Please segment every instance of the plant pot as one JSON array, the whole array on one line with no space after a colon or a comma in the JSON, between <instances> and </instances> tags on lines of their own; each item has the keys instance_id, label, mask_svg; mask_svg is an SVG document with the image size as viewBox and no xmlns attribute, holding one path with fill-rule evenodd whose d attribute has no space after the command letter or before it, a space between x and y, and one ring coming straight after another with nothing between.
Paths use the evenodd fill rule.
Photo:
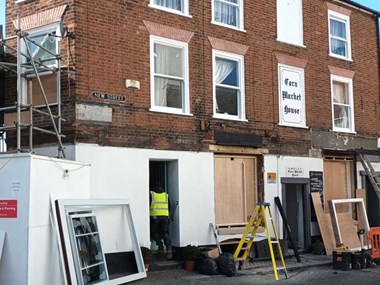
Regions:
<instances>
[{"instance_id":1,"label":"plant pot","mask_svg":"<svg viewBox=\"0 0 380 285\"><path fill-rule=\"evenodd\" d=\"M193 260L185 260L184 264L184 268L185 270L190 272L194 270L195 265L195 261Z\"/></svg>"},{"instance_id":2,"label":"plant pot","mask_svg":"<svg viewBox=\"0 0 380 285\"><path fill-rule=\"evenodd\" d=\"M150 265L151 264L147 263L145 264L144 265L146 273L147 272L148 272Z\"/></svg>"}]
</instances>

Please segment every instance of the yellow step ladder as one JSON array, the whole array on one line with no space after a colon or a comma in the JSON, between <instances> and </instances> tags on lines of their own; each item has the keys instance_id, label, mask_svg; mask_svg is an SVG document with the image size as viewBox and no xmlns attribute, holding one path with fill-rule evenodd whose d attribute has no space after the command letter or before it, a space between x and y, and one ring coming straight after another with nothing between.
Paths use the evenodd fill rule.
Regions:
<instances>
[{"instance_id":1,"label":"yellow step ladder","mask_svg":"<svg viewBox=\"0 0 380 285\"><path fill-rule=\"evenodd\" d=\"M258 202L252 215L248 223L240 241L234 253L233 257L235 261L243 262L247 259L256 234L259 227L262 223L264 225L268 241L269 248L275 277L276 280L279 280L278 272L281 271L285 273L286 280L288 276L282 251L276 230L274 222L270 208L270 204L265 202ZM273 244L277 245L277 251L279 255L281 262L281 266L277 266L273 246ZM268 219L270 221L275 239L276 240L272 240L268 224ZM267 219L266 212L268 212L268 217Z\"/></svg>"}]
</instances>

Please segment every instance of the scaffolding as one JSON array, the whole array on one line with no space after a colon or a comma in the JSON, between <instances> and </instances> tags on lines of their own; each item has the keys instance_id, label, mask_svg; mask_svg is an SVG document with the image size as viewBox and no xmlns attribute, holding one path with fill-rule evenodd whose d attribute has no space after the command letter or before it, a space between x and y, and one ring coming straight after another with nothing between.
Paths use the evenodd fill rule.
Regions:
<instances>
[{"instance_id":1,"label":"scaffolding","mask_svg":"<svg viewBox=\"0 0 380 285\"><path fill-rule=\"evenodd\" d=\"M64 158L65 156L62 140L65 136L61 132L61 125L64 120L61 116L61 71L60 62L61 58L60 54L53 53L41 44L30 38L28 33L20 29L20 18L18 15L17 20L17 28L13 36L6 38L0 34L0 46L4 47L16 54L17 61L16 63L0 61L0 71L11 72L17 75L17 98L13 105L0 107L0 112L16 112L16 118L13 125L7 126L0 126L0 132L4 137L7 131L15 130L16 136L16 152L33 152L33 132L36 131L55 136L58 144L58 158ZM51 108L52 104L49 104L45 89L40 76L47 74L56 74L57 88L57 102L52 103L58 108L54 115ZM44 110L33 105L33 95L30 90L27 103L22 101L25 87L23 83L32 79L36 79L44 102L43 106ZM38 127L33 122L33 114L39 114L50 119L52 129ZM41 50L49 55L49 58L44 59L36 58L33 54L30 45L34 45L36 49ZM28 142L29 146L27 149L22 147L22 132L28 131ZM24 111L29 112L29 122L23 122L20 114ZM49 37L61 38L62 35L48 34ZM53 65L48 65L53 59L57 63ZM10 151L5 148L8 153Z\"/></svg>"}]
</instances>

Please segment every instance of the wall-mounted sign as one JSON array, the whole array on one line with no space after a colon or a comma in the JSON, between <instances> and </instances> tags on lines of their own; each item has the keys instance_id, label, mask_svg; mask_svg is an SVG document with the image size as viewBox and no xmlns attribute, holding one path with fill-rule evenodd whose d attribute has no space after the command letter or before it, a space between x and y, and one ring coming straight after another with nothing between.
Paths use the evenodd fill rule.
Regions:
<instances>
[{"instance_id":1,"label":"wall-mounted sign","mask_svg":"<svg viewBox=\"0 0 380 285\"><path fill-rule=\"evenodd\" d=\"M12 181L11 186L11 191L12 197L14 197L15 198L20 196L21 192L21 182L19 181Z\"/></svg>"},{"instance_id":2,"label":"wall-mounted sign","mask_svg":"<svg viewBox=\"0 0 380 285\"><path fill-rule=\"evenodd\" d=\"M311 171L309 172L310 180L310 191L313 192L318 192L320 196L323 208L324 206L324 201L323 182L323 172L321 171Z\"/></svg>"},{"instance_id":3,"label":"wall-mounted sign","mask_svg":"<svg viewBox=\"0 0 380 285\"><path fill-rule=\"evenodd\" d=\"M17 218L17 200L0 200L0 218Z\"/></svg>"},{"instance_id":4,"label":"wall-mounted sign","mask_svg":"<svg viewBox=\"0 0 380 285\"><path fill-rule=\"evenodd\" d=\"M127 98L123 95L117 95L105 93L97 92L93 91L92 93L92 97L100 99L109 100L121 101L125 101L126 99Z\"/></svg>"},{"instance_id":5,"label":"wall-mounted sign","mask_svg":"<svg viewBox=\"0 0 380 285\"><path fill-rule=\"evenodd\" d=\"M287 167L286 170L286 176L291 177L303 177L304 175L304 169L299 167Z\"/></svg>"},{"instance_id":6,"label":"wall-mounted sign","mask_svg":"<svg viewBox=\"0 0 380 285\"><path fill-rule=\"evenodd\" d=\"M289 126L298 127L306 127L305 102L304 75L304 70L299 68L279 64L279 102L280 124Z\"/></svg>"},{"instance_id":7,"label":"wall-mounted sign","mask_svg":"<svg viewBox=\"0 0 380 285\"><path fill-rule=\"evenodd\" d=\"M268 173L267 174L267 183L276 183L277 179L276 173L274 172L270 172Z\"/></svg>"},{"instance_id":8,"label":"wall-mounted sign","mask_svg":"<svg viewBox=\"0 0 380 285\"><path fill-rule=\"evenodd\" d=\"M311 171L309 172L310 178L310 191L313 192L323 192L323 172L319 171Z\"/></svg>"}]
</instances>

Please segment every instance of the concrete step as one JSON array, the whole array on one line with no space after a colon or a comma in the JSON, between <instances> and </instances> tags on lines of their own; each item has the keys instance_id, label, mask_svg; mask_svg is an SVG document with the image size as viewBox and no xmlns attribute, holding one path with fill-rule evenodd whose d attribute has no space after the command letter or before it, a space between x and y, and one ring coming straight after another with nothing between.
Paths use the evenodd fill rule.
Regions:
<instances>
[{"instance_id":1,"label":"concrete step","mask_svg":"<svg viewBox=\"0 0 380 285\"><path fill-rule=\"evenodd\" d=\"M152 263L150 264L149 271L159 271L175 269L183 268L183 261L175 260L156 260Z\"/></svg>"}]
</instances>

